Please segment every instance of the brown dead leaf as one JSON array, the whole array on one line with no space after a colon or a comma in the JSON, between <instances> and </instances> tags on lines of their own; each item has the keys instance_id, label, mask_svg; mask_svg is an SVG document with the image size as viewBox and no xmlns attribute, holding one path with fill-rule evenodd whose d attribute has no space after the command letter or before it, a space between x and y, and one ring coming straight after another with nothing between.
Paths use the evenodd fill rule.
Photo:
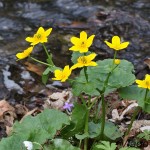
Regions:
<instances>
[{"instance_id":1,"label":"brown dead leaf","mask_svg":"<svg viewBox=\"0 0 150 150\"><path fill-rule=\"evenodd\" d=\"M47 108L52 108L62 110L62 108L65 102L72 103L74 98L73 97L73 93L72 95L71 91L68 90L68 91L65 90L61 92L56 92L49 96L48 98L45 102L44 106L42 107Z\"/></svg>"},{"instance_id":2,"label":"brown dead leaf","mask_svg":"<svg viewBox=\"0 0 150 150\"><path fill-rule=\"evenodd\" d=\"M44 73L45 68L41 66L36 65L29 62L25 62L26 68L26 69L35 73L40 76L42 76L43 71Z\"/></svg>"},{"instance_id":3,"label":"brown dead leaf","mask_svg":"<svg viewBox=\"0 0 150 150\"><path fill-rule=\"evenodd\" d=\"M19 104L18 103L15 107L16 111L16 114L19 115L23 116L28 112L28 108L26 106Z\"/></svg>"},{"instance_id":4,"label":"brown dead leaf","mask_svg":"<svg viewBox=\"0 0 150 150\"><path fill-rule=\"evenodd\" d=\"M14 120L16 117L16 115L14 107L11 106L7 101L3 100L1 100L0 103L0 121L3 122L6 127L6 131L7 135L10 133L8 128L12 127L14 122Z\"/></svg>"},{"instance_id":5,"label":"brown dead leaf","mask_svg":"<svg viewBox=\"0 0 150 150\"><path fill-rule=\"evenodd\" d=\"M144 61L144 62L150 69L150 58L146 58Z\"/></svg>"},{"instance_id":6,"label":"brown dead leaf","mask_svg":"<svg viewBox=\"0 0 150 150\"><path fill-rule=\"evenodd\" d=\"M6 126L6 133L8 136L12 134L11 133L13 129L13 127Z\"/></svg>"},{"instance_id":7,"label":"brown dead leaf","mask_svg":"<svg viewBox=\"0 0 150 150\"><path fill-rule=\"evenodd\" d=\"M27 116L32 115L36 113L36 115L38 111L38 113L42 111L38 109L40 108L34 108L34 109L28 112L24 115L20 121L21 123L23 119Z\"/></svg>"},{"instance_id":8,"label":"brown dead leaf","mask_svg":"<svg viewBox=\"0 0 150 150\"><path fill-rule=\"evenodd\" d=\"M125 115L133 112L135 107L139 106L138 105L134 100L131 104L130 102L130 106L129 104L122 112L120 112L116 109L113 109L112 112L112 119L109 120L114 122L118 120L120 121L123 120L123 119ZM125 105L127 104L123 103L124 106L127 106Z\"/></svg>"},{"instance_id":9,"label":"brown dead leaf","mask_svg":"<svg viewBox=\"0 0 150 150\"><path fill-rule=\"evenodd\" d=\"M7 101L3 100L1 100L0 103L0 120L3 119L4 115L4 112L6 115L7 112L11 112L15 114L15 110L14 107L11 106ZM14 114L14 116L15 116L15 115Z\"/></svg>"}]
</instances>

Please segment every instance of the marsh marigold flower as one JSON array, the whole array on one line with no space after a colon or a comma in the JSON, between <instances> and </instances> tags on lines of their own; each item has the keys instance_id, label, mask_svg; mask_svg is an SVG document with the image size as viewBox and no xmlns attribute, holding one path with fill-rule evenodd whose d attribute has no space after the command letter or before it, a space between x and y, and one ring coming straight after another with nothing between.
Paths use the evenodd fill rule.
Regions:
<instances>
[{"instance_id":1,"label":"marsh marigold flower","mask_svg":"<svg viewBox=\"0 0 150 150\"><path fill-rule=\"evenodd\" d=\"M146 75L144 80L138 80L134 81L138 84L138 87L149 89L150 89L150 75L146 74Z\"/></svg>"},{"instance_id":2,"label":"marsh marigold flower","mask_svg":"<svg viewBox=\"0 0 150 150\"><path fill-rule=\"evenodd\" d=\"M91 35L88 39L87 37L87 33L85 31L81 31L83 32L80 32L80 38L74 37L71 38L71 42L75 45L73 46L68 50L77 51L81 52L79 53L84 53L88 51L89 47L92 45L94 37L95 37L95 35Z\"/></svg>"},{"instance_id":3,"label":"marsh marigold flower","mask_svg":"<svg viewBox=\"0 0 150 150\"><path fill-rule=\"evenodd\" d=\"M115 59L114 62L114 64L119 65L121 61L119 60L121 59Z\"/></svg>"},{"instance_id":4,"label":"marsh marigold flower","mask_svg":"<svg viewBox=\"0 0 150 150\"><path fill-rule=\"evenodd\" d=\"M29 56L33 49L33 47L30 47L28 48L22 52L21 53L17 53L16 56L18 59L23 59Z\"/></svg>"},{"instance_id":5,"label":"marsh marigold flower","mask_svg":"<svg viewBox=\"0 0 150 150\"><path fill-rule=\"evenodd\" d=\"M31 45L35 45L39 43L46 43L48 40L48 38L47 38L50 34L52 30L52 28L47 29L49 30L44 30L43 26L42 28L41 26L36 33L36 35L35 33L33 37L28 37L27 36L26 41L31 43Z\"/></svg>"},{"instance_id":6,"label":"marsh marigold flower","mask_svg":"<svg viewBox=\"0 0 150 150\"><path fill-rule=\"evenodd\" d=\"M71 67L72 70L76 68L80 68L86 66L97 66L97 63L93 61L92 61L96 56L96 54L94 53L91 54L86 56L81 56L77 59L77 63Z\"/></svg>"},{"instance_id":7,"label":"marsh marigold flower","mask_svg":"<svg viewBox=\"0 0 150 150\"><path fill-rule=\"evenodd\" d=\"M71 68L70 70L69 65L65 66L63 70L55 70L54 73L55 78L52 78L52 80L60 80L61 82L65 82L67 80L71 73Z\"/></svg>"},{"instance_id":8,"label":"marsh marigold flower","mask_svg":"<svg viewBox=\"0 0 150 150\"><path fill-rule=\"evenodd\" d=\"M112 43L108 42L109 41L104 41L107 45L108 46L113 49L117 51L120 50L127 48L127 47L129 44L129 42L123 42L121 43L120 37L117 36L113 36L112 41Z\"/></svg>"}]
</instances>

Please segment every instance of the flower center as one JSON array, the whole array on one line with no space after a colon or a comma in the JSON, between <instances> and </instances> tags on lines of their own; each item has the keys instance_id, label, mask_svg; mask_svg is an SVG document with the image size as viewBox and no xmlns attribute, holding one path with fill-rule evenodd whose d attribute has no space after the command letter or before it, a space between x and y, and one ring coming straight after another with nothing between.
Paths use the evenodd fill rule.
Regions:
<instances>
[{"instance_id":1,"label":"flower center","mask_svg":"<svg viewBox=\"0 0 150 150\"><path fill-rule=\"evenodd\" d=\"M86 58L84 57L82 57L81 60L83 64L86 64L87 62Z\"/></svg>"},{"instance_id":2,"label":"flower center","mask_svg":"<svg viewBox=\"0 0 150 150\"><path fill-rule=\"evenodd\" d=\"M85 42L84 43L82 40L81 45L82 48L86 47Z\"/></svg>"},{"instance_id":3,"label":"flower center","mask_svg":"<svg viewBox=\"0 0 150 150\"><path fill-rule=\"evenodd\" d=\"M42 35L41 37L41 34L37 34L36 38L37 36L37 39L41 39Z\"/></svg>"}]
</instances>

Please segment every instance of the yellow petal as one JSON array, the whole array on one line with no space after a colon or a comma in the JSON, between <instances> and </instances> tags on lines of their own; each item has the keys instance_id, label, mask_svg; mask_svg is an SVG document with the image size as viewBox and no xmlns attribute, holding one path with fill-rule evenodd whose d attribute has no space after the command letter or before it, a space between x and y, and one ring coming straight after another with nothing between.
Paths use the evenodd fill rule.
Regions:
<instances>
[{"instance_id":1,"label":"yellow petal","mask_svg":"<svg viewBox=\"0 0 150 150\"><path fill-rule=\"evenodd\" d=\"M97 66L98 64L96 62L92 61L85 66Z\"/></svg>"},{"instance_id":2,"label":"yellow petal","mask_svg":"<svg viewBox=\"0 0 150 150\"><path fill-rule=\"evenodd\" d=\"M147 88L146 82L142 80L135 80L135 81L138 85L138 87L145 88Z\"/></svg>"},{"instance_id":3,"label":"yellow petal","mask_svg":"<svg viewBox=\"0 0 150 150\"><path fill-rule=\"evenodd\" d=\"M71 42L75 45L79 45L80 41L80 39L76 37L72 37L71 40Z\"/></svg>"},{"instance_id":4,"label":"yellow petal","mask_svg":"<svg viewBox=\"0 0 150 150\"><path fill-rule=\"evenodd\" d=\"M84 66L84 65L80 63L77 63L71 67L71 70L78 68L80 68Z\"/></svg>"},{"instance_id":5,"label":"yellow petal","mask_svg":"<svg viewBox=\"0 0 150 150\"><path fill-rule=\"evenodd\" d=\"M87 56L86 55L86 59L88 60L88 62L93 60L96 56L96 55L97 54L93 53Z\"/></svg>"},{"instance_id":6,"label":"yellow petal","mask_svg":"<svg viewBox=\"0 0 150 150\"><path fill-rule=\"evenodd\" d=\"M44 32L44 28L43 27L39 27L39 28L36 34L43 34Z\"/></svg>"},{"instance_id":7,"label":"yellow petal","mask_svg":"<svg viewBox=\"0 0 150 150\"><path fill-rule=\"evenodd\" d=\"M86 45L87 43L88 48L89 47L92 45L94 37L95 37L95 35L91 35L87 40Z\"/></svg>"},{"instance_id":8,"label":"yellow petal","mask_svg":"<svg viewBox=\"0 0 150 150\"><path fill-rule=\"evenodd\" d=\"M88 52L88 48L86 47L80 47L79 50L80 53L83 53Z\"/></svg>"},{"instance_id":9,"label":"yellow petal","mask_svg":"<svg viewBox=\"0 0 150 150\"><path fill-rule=\"evenodd\" d=\"M124 42L120 44L120 49L119 47L120 50L125 48L128 47L129 43L130 42Z\"/></svg>"},{"instance_id":10,"label":"yellow petal","mask_svg":"<svg viewBox=\"0 0 150 150\"><path fill-rule=\"evenodd\" d=\"M69 50L78 51L79 51L79 50L77 46L71 46L73 47L69 48Z\"/></svg>"},{"instance_id":11,"label":"yellow petal","mask_svg":"<svg viewBox=\"0 0 150 150\"><path fill-rule=\"evenodd\" d=\"M29 48L25 50L21 53L17 53L16 56L18 59L23 59L29 56L33 49L33 47L29 47Z\"/></svg>"},{"instance_id":12,"label":"yellow petal","mask_svg":"<svg viewBox=\"0 0 150 150\"><path fill-rule=\"evenodd\" d=\"M24 59L26 56L22 53L17 53L16 56L18 59Z\"/></svg>"},{"instance_id":13,"label":"yellow petal","mask_svg":"<svg viewBox=\"0 0 150 150\"><path fill-rule=\"evenodd\" d=\"M80 32L80 38L82 41L86 41L87 39L87 33L85 31L81 31L83 32Z\"/></svg>"},{"instance_id":14,"label":"yellow petal","mask_svg":"<svg viewBox=\"0 0 150 150\"><path fill-rule=\"evenodd\" d=\"M33 42L35 40L31 37L27 37L25 40L28 42Z\"/></svg>"},{"instance_id":15,"label":"yellow petal","mask_svg":"<svg viewBox=\"0 0 150 150\"><path fill-rule=\"evenodd\" d=\"M118 36L113 36L112 40L112 44L115 45L120 45L120 37Z\"/></svg>"},{"instance_id":16,"label":"yellow petal","mask_svg":"<svg viewBox=\"0 0 150 150\"><path fill-rule=\"evenodd\" d=\"M69 65L68 65L64 67L63 74L65 74L70 75L71 73L70 68L69 70Z\"/></svg>"},{"instance_id":17,"label":"yellow petal","mask_svg":"<svg viewBox=\"0 0 150 150\"><path fill-rule=\"evenodd\" d=\"M52 28L51 28L47 30L46 29L45 34L47 36L49 36L52 30Z\"/></svg>"},{"instance_id":18,"label":"yellow petal","mask_svg":"<svg viewBox=\"0 0 150 150\"><path fill-rule=\"evenodd\" d=\"M114 46L112 45L113 44L107 41L104 41L107 45L108 46L111 48L114 48Z\"/></svg>"},{"instance_id":19,"label":"yellow petal","mask_svg":"<svg viewBox=\"0 0 150 150\"><path fill-rule=\"evenodd\" d=\"M56 78L60 79L62 75L62 71L60 70L55 70L54 73Z\"/></svg>"}]
</instances>

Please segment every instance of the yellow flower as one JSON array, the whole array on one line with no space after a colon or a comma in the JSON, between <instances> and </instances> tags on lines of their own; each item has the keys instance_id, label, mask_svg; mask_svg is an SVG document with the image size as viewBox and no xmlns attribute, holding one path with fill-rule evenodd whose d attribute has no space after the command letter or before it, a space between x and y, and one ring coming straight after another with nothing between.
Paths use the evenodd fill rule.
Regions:
<instances>
[{"instance_id":1,"label":"yellow flower","mask_svg":"<svg viewBox=\"0 0 150 150\"><path fill-rule=\"evenodd\" d=\"M47 38L50 34L52 30L52 28L49 28L49 29L45 31L43 27L40 27L36 33L36 35L35 33L33 37L28 37L25 39L27 42L31 42L31 45L35 45L39 43L43 43L47 42L48 39Z\"/></svg>"},{"instance_id":2,"label":"yellow flower","mask_svg":"<svg viewBox=\"0 0 150 150\"><path fill-rule=\"evenodd\" d=\"M97 63L93 61L92 60L97 56L95 55L97 54L93 53L87 56L81 56L77 59L77 63L71 67L71 70L78 68L80 68L86 66L97 66Z\"/></svg>"},{"instance_id":3,"label":"yellow flower","mask_svg":"<svg viewBox=\"0 0 150 150\"><path fill-rule=\"evenodd\" d=\"M119 60L121 59L115 59L114 62L114 64L119 65L121 61Z\"/></svg>"},{"instance_id":4,"label":"yellow flower","mask_svg":"<svg viewBox=\"0 0 150 150\"><path fill-rule=\"evenodd\" d=\"M143 80L138 80L134 81L138 84L138 87L144 88L148 89L146 88L150 89L150 75L146 74L145 79Z\"/></svg>"},{"instance_id":5,"label":"yellow flower","mask_svg":"<svg viewBox=\"0 0 150 150\"><path fill-rule=\"evenodd\" d=\"M129 44L129 42L125 42L121 43L120 38L117 36L113 36L112 41L112 43L108 42L109 41L104 41L107 45L108 46L113 49L117 51L120 50L125 49Z\"/></svg>"},{"instance_id":6,"label":"yellow flower","mask_svg":"<svg viewBox=\"0 0 150 150\"><path fill-rule=\"evenodd\" d=\"M65 82L67 80L71 73L71 69L69 69L69 65L65 66L63 70L55 70L54 73L55 78L52 78L52 80L60 80L61 82Z\"/></svg>"},{"instance_id":7,"label":"yellow flower","mask_svg":"<svg viewBox=\"0 0 150 150\"><path fill-rule=\"evenodd\" d=\"M87 33L85 31L81 31L83 32L80 32L80 38L74 37L71 38L71 42L75 45L73 46L68 50L77 51L81 52L79 53L84 53L88 51L89 47L92 45L94 37L95 37L95 35L91 35L88 39L87 37Z\"/></svg>"},{"instance_id":8,"label":"yellow flower","mask_svg":"<svg viewBox=\"0 0 150 150\"><path fill-rule=\"evenodd\" d=\"M30 47L28 48L21 53L17 53L16 56L18 59L23 59L29 56L33 49L33 47Z\"/></svg>"}]
</instances>

